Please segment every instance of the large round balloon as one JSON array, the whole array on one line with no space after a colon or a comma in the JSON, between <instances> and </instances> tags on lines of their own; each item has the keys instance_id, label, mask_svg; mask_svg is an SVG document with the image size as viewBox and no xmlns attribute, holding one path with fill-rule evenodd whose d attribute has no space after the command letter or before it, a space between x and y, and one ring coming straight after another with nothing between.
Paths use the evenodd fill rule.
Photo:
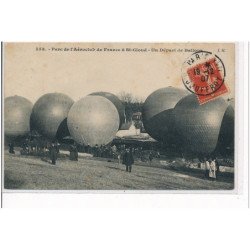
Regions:
<instances>
[{"instance_id":1,"label":"large round balloon","mask_svg":"<svg viewBox=\"0 0 250 250\"><path fill-rule=\"evenodd\" d=\"M233 153L234 151L234 106L231 105L234 103L229 102L229 105L226 110L224 114L222 122L219 136L218 141L217 147L219 152L224 155L224 154Z\"/></svg>"},{"instance_id":2,"label":"large round balloon","mask_svg":"<svg viewBox=\"0 0 250 250\"><path fill-rule=\"evenodd\" d=\"M121 126L125 121L125 108L124 106L118 97L111 93L107 92L93 92L95 93L91 93L90 95L95 96L101 96L106 98L114 104L117 109L118 113L119 113L120 121L120 126L118 127L122 127Z\"/></svg>"},{"instance_id":3,"label":"large round balloon","mask_svg":"<svg viewBox=\"0 0 250 250\"><path fill-rule=\"evenodd\" d=\"M188 94L186 90L179 89L172 87L165 87L167 88L162 88L155 91L150 95L148 97L145 102L143 106L143 110L142 114L143 122L145 129L150 136L159 141L170 144L177 142L175 129L174 122L173 109L179 100Z\"/></svg>"},{"instance_id":4,"label":"large round balloon","mask_svg":"<svg viewBox=\"0 0 250 250\"><path fill-rule=\"evenodd\" d=\"M191 152L201 154L209 155L216 149L224 115L227 109L228 105L222 98L218 98L204 104L200 105L196 95L192 94L185 97L178 102L174 109L176 124L177 129L180 134L180 138L182 138L183 148L186 152Z\"/></svg>"},{"instance_id":5,"label":"large round balloon","mask_svg":"<svg viewBox=\"0 0 250 250\"><path fill-rule=\"evenodd\" d=\"M30 130L30 117L32 110L32 104L30 101L23 97L19 96L13 96L5 98L4 107L4 131L6 136L9 137L14 137L25 136Z\"/></svg>"},{"instance_id":6,"label":"large round balloon","mask_svg":"<svg viewBox=\"0 0 250 250\"><path fill-rule=\"evenodd\" d=\"M74 140L80 144L90 145L90 146L106 144L112 141L119 128L120 119L119 114L115 106L106 98L99 96L86 96L75 103L70 110L68 116L67 122L70 133Z\"/></svg>"},{"instance_id":7,"label":"large round balloon","mask_svg":"<svg viewBox=\"0 0 250 250\"><path fill-rule=\"evenodd\" d=\"M31 128L35 130L43 135L48 138L53 139L58 138L56 139L61 139L69 134L67 126L67 116L70 109L74 102L71 98L64 94L60 93L48 93L39 98L35 104L32 111L31 120Z\"/></svg>"}]
</instances>

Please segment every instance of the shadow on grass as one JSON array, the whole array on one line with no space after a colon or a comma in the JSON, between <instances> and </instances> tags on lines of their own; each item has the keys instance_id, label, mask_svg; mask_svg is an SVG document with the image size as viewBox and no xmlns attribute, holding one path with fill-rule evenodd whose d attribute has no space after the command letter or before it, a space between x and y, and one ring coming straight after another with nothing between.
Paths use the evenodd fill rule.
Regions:
<instances>
[{"instance_id":1,"label":"shadow on grass","mask_svg":"<svg viewBox=\"0 0 250 250\"><path fill-rule=\"evenodd\" d=\"M8 171L5 171L4 180L4 188L7 189L21 189L25 182L14 178L10 177Z\"/></svg>"},{"instance_id":2,"label":"shadow on grass","mask_svg":"<svg viewBox=\"0 0 250 250\"><path fill-rule=\"evenodd\" d=\"M42 156L41 161L51 164L49 165L53 165L50 159L43 157Z\"/></svg>"},{"instance_id":3,"label":"shadow on grass","mask_svg":"<svg viewBox=\"0 0 250 250\"><path fill-rule=\"evenodd\" d=\"M126 172L125 168L126 170L126 167L123 168L125 169L123 169L116 167L108 166L104 166L107 168L117 170L117 171Z\"/></svg>"}]
</instances>

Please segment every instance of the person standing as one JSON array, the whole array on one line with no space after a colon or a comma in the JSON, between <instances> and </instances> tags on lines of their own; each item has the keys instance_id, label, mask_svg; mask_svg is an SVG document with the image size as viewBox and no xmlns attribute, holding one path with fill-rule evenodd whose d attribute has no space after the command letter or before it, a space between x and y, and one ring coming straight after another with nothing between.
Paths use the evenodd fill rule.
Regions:
<instances>
[{"instance_id":1,"label":"person standing","mask_svg":"<svg viewBox=\"0 0 250 250\"><path fill-rule=\"evenodd\" d=\"M11 154L15 154L14 148L14 144L15 143L11 142L9 144L9 153Z\"/></svg>"},{"instance_id":2,"label":"person standing","mask_svg":"<svg viewBox=\"0 0 250 250\"><path fill-rule=\"evenodd\" d=\"M209 177L210 165L209 161L205 158L204 157L205 165L205 178L208 179Z\"/></svg>"},{"instance_id":3,"label":"person standing","mask_svg":"<svg viewBox=\"0 0 250 250\"><path fill-rule=\"evenodd\" d=\"M153 155L151 151L150 151L149 155L149 159L150 167L153 159Z\"/></svg>"},{"instance_id":4,"label":"person standing","mask_svg":"<svg viewBox=\"0 0 250 250\"><path fill-rule=\"evenodd\" d=\"M69 158L70 160L74 160L74 146L72 145L70 145L69 151L70 153Z\"/></svg>"},{"instance_id":5,"label":"person standing","mask_svg":"<svg viewBox=\"0 0 250 250\"><path fill-rule=\"evenodd\" d=\"M96 144L93 149L93 155L94 157L98 157L98 144Z\"/></svg>"},{"instance_id":6,"label":"person standing","mask_svg":"<svg viewBox=\"0 0 250 250\"><path fill-rule=\"evenodd\" d=\"M216 169L216 179L220 178L220 167L219 162L217 158L217 156L214 161L215 161Z\"/></svg>"},{"instance_id":7,"label":"person standing","mask_svg":"<svg viewBox=\"0 0 250 250\"><path fill-rule=\"evenodd\" d=\"M210 165L209 176L213 181L216 180L216 165L215 160L210 160Z\"/></svg>"},{"instance_id":8,"label":"person standing","mask_svg":"<svg viewBox=\"0 0 250 250\"><path fill-rule=\"evenodd\" d=\"M75 161L78 161L78 149L76 144L75 143L74 147Z\"/></svg>"},{"instance_id":9,"label":"person standing","mask_svg":"<svg viewBox=\"0 0 250 250\"><path fill-rule=\"evenodd\" d=\"M21 151L20 149L20 154L23 155L28 155L28 146L26 142L27 141L23 142L22 147Z\"/></svg>"},{"instance_id":10,"label":"person standing","mask_svg":"<svg viewBox=\"0 0 250 250\"><path fill-rule=\"evenodd\" d=\"M50 158L51 160L53 165L56 165L57 156L58 148L57 150L57 145L54 143L52 143L50 149Z\"/></svg>"},{"instance_id":11,"label":"person standing","mask_svg":"<svg viewBox=\"0 0 250 250\"><path fill-rule=\"evenodd\" d=\"M131 172L132 168L132 165L134 162L132 151L132 148L129 149L131 150L127 149L126 148L126 152L124 154L123 159L123 163L126 167L126 171L129 172Z\"/></svg>"},{"instance_id":12,"label":"person standing","mask_svg":"<svg viewBox=\"0 0 250 250\"><path fill-rule=\"evenodd\" d=\"M119 152L117 153L118 165L120 165L121 155L121 153Z\"/></svg>"},{"instance_id":13,"label":"person standing","mask_svg":"<svg viewBox=\"0 0 250 250\"><path fill-rule=\"evenodd\" d=\"M74 161L78 161L78 152L77 147L74 143L74 145L71 145L70 148L70 158L69 156L70 160Z\"/></svg>"},{"instance_id":14,"label":"person standing","mask_svg":"<svg viewBox=\"0 0 250 250\"><path fill-rule=\"evenodd\" d=\"M55 145L57 152L58 155L60 152L60 145L58 141L56 139L55 144Z\"/></svg>"},{"instance_id":15,"label":"person standing","mask_svg":"<svg viewBox=\"0 0 250 250\"><path fill-rule=\"evenodd\" d=\"M90 145L88 143L85 148L85 152L89 154L90 152Z\"/></svg>"}]
</instances>

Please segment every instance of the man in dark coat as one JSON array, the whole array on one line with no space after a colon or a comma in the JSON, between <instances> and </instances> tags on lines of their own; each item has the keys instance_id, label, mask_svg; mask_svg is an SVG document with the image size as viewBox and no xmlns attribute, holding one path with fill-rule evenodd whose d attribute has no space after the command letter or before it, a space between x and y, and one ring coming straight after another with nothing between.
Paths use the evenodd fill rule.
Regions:
<instances>
[{"instance_id":1,"label":"man in dark coat","mask_svg":"<svg viewBox=\"0 0 250 250\"><path fill-rule=\"evenodd\" d=\"M132 148L129 149L131 150L126 149L126 153L125 151L123 158L123 163L126 167L126 171L128 172L131 172L132 168L132 164L134 163L134 160L132 152Z\"/></svg>"},{"instance_id":2,"label":"man in dark coat","mask_svg":"<svg viewBox=\"0 0 250 250\"><path fill-rule=\"evenodd\" d=\"M14 147L14 143L12 142L10 143L9 144L9 153L11 154L15 154Z\"/></svg>"},{"instance_id":3,"label":"man in dark coat","mask_svg":"<svg viewBox=\"0 0 250 250\"><path fill-rule=\"evenodd\" d=\"M56 165L57 155L58 149L56 144L54 143L52 143L50 149L50 158L51 160L53 165Z\"/></svg>"},{"instance_id":4,"label":"man in dark coat","mask_svg":"<svg viewBox=\"0 0 250 250\"><path fill-rule=\"evenodd\" d=\"M220 164L219 166L219 162L217 158L217 157L213 160L215 161L216 169L216 178L217 180L220 176L220 167L219 169Z\"/></svg>"},{"instance_id":5,"label":"man in dark coat","mask_svg":"<svg viewBox=\"0 0 250 250\"><path fill-rule=\"evenodd\" d=\"M153 159L153 155L151 151L150 151L149 155L149 159L150 167Z\"/></svg>"},{"instance_id":6,"label":"man in dark coat","mask_svg":"<svg viewBox=\"0 0 250 250\"><path fill-rule=\"evenodd\" d=\"M209 179L209 174L210 164L206 157L204 158L205 168L205 178L208 179Z\"/></svg>"},{"instance_id":7,"label":"man in dark coat","mask_svg":"<svg viewBox=\"0 0 250 250\"><path fill-rule=\"evenodd\" d=\"M77 146L75 145L71 145L70 148L70 160L74 161L78 161L78 153Z\"/></svg>"},{"instance_id":8,"label":"man in dark coat","mask_svg":"<svg viewBox=\"0 0 250 250\"><path fill-rule=\"evenodd\" d=\"M78 152L77 145L74 145L74 150L75 160L78 161Z\"/></svg>"},{"instance_id":9,"label":"man in dark coat","mask_svg":"<svg viewBox=\"0 0 250 250\"><path fill-rule=\"evenodd\" d=\"M27 142L25 141L24 143L23 141L22 148L20 151L20 154L23 155L28 155L29 151L29 148Z\"/></svg>"}]
</instances>

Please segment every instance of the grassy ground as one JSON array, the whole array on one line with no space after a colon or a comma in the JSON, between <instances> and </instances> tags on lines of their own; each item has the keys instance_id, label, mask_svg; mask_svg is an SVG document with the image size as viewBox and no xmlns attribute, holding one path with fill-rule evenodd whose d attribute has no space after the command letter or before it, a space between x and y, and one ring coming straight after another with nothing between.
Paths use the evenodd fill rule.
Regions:
<instances>
[{"instance_id":1,"label":"grassy ground","mask_svg":"<svg viewBox=\"0 0 250 250\"><path fill-rule=\"evenodd\" d=\"M5 150L4 159L4 185L5 189L36 190L204 190L228 190L233 189L233 174L222 173L217 181L212 181L204 179L204 173L202 170L186 169L181 169L177 170L155 167L153 162L151 167L135 163L131 173L126 172L124 166L120 165L116 162L108 162L107 160L80 158L78 162L69 161L66 157L58 159L56 166L51 165L48 160L30 156L11 155Z\"/></svg>"}]
</instances>

